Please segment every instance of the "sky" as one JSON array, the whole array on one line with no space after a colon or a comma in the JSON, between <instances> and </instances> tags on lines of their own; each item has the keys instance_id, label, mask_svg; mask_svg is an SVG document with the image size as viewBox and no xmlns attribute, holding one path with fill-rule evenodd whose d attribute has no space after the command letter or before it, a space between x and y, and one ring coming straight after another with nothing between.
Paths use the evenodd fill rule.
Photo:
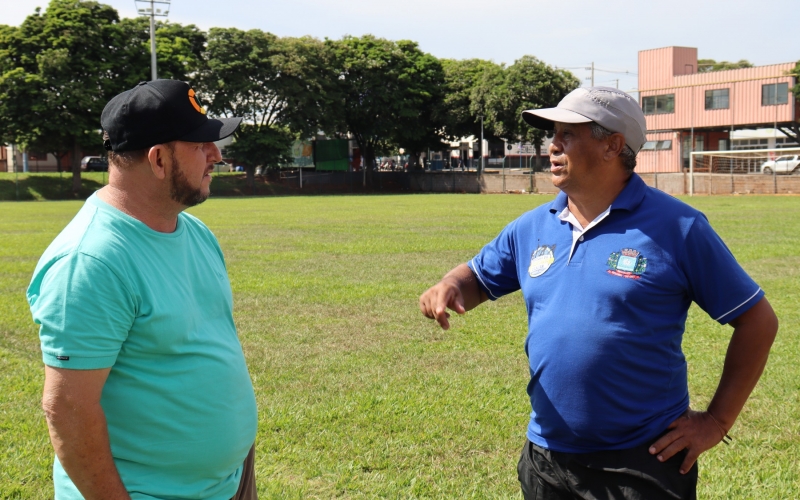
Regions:
<instances>
[{"instance_id":1,"label":"sky","mask_svg":"<svg viewBox=\"0 0 800 500\"><path fill-rule=\"evenodd\" d=\"M589 87L591 62L595 64L595 85L617 86L629 92L637 87L637 51L675 45L698 48L698 57L732 61L746 59L757 66L800 60L800 43L797 38L797 28L800 24L800 2L796 0L676 0L658 2L651 0L344 0L335 2L328 0L224 0L172 0L168 20L183 24L194 24L203 29L214 27L235 27L241 29L260 29L281 36L304 36L337 39L345 35L369 34L394 40L406 39L418 42L421 49L439 58L480 58L508 64L524 55L532 55L551 65L570 69ZM0 24L17 26L39 6L46 8L45 0L8 0L0 11ZM104 0L124 17L136 16L135 0Z\"/></svg>"}]
</instances>

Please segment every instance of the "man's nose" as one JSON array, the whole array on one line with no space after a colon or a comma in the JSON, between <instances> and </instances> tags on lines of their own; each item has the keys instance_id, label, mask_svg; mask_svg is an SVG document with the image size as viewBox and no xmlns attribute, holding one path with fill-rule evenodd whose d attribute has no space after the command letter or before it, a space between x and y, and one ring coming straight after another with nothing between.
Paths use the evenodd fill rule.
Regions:
<instances>
[{"instance_id":1,"label":"man's nose","mask_svg":"<svg viewBox=\"0 0 800 500\"><path fill-rule=\"evenodd\" d=\"M221 153L219 149L215 143L211 142L212 143L207 143L207 155L210 162L216 163L222 160Z\"/></svg>"}]
</instances>

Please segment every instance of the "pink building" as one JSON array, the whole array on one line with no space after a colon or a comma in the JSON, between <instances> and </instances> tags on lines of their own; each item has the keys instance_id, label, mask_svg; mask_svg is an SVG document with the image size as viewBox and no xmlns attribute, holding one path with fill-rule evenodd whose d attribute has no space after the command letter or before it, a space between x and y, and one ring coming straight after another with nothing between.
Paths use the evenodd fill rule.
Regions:
<instances>
[{"instance_id":1,"label":"pink building","mask_svg":"<svg viewBox=\"0 0 800 500\"><path fill-rule=\"evenodd\" d=\"M638 52L638 77L639 97L647 122L647 142L638 156L637 172L679 172L689 167L689 152L695 151L731 150L731 130L772 128L783 123L800 121L800 106L797 99L789 91L795 84L794 77L787 75L796 63L788 63L732 70L697 73L697 48L681 47L668 47Z\"/></svg>"}]
</instances>

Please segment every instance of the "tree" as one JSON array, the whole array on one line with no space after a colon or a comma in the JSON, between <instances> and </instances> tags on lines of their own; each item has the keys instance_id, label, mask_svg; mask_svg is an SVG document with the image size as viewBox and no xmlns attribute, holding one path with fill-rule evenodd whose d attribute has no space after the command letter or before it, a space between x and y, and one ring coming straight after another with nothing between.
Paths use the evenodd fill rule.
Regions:
<instances>
[{"instance_id":1,"label":"tree","mask_svg":"<svg viewBox=\"0 0 800 500\"><path fill-rule=\"evenodd\" d=\"M337 80L338 75L333 59L333 55L325 44L319 40L311 37L291 38L291 37L278 38L278 49L272 59L280 74L280 91L286 103L286 109L283 116L286 124L296 135L306 137L313 136L322 129L334 135L338 130L342 99L341 90Z\"/></svg>"},{"instance_id":2,"label":"tree","mask_svg":"<svg viewBox=\"0 0 800 500\"><path fill-rule=\"evenodd\" d=\"M493 101L492 95L503 83L505 76L505 67L493 62L479 59L459 60L450 60L444 59L442 63L445 71L445 96L443 104L446 136L452 140L468 136L481 137L481 131L484 137L490 140L499 138L495 129L496 122L488 118L488 104ZM481 130L481 121L483 121L483 130Z\"/></svg>"},{"instance_id":3,"label":"tree","mask_svg":"<svg viewBox=\"0 0 800 500\"><path fill-rule=\"evenodd\" d=\"M341 117L338 130L349 132L356 141L365 160L368 182L372 185L372 171L375 167L377 154L391 150L399 141L412 149L418 149L431 135L436 133L436 103L441 90L434 87L443 83L442 67L433 57L421 52L415 42L407 41L395 42L366 35L360 38L348 36L338 41L325 40L326 46L330 49L337 72L337 81L341 90Z\"/></svg>"},{"instance_id":4,"label":"tree","mask_svg":"<svg viewBox=\"0 0 800 500\"><path fill-rule=\"evenodd\" d=\"M99 117L105 103L119 89L118 76L122 68L109 49L118 43L117 12L110 7L92 1L52 0L44 14L38 9L16 31L5 30L4 49L9 60L0 81L4 135L13 135L12 139L25 147L33 147L54 153L59 158L72 151L73 191L80 189L80 152L82 148L100 148Z\"/></svg>"},{"instance_id":5,"label":"tree","mask_svg":"<svg viewBox=\"0 0 800 500\"><path fill-rule=\"evenodd\" d=\"M522 119L522 112L528 109L554 107L567 94L580 85L580 80L567 70L555 69L534 57L527 55L516 61L505 71L504 80L487 98L487 114L496 133L511 141L529 142L535 146L537 158L537 168L541 152L541 145L545 137L545 131L531 127Z\"/></svg>"},{"instance_id":6,"label":"tree","mask_svg":"<svg viewBox=\"0 0 800 500\"><path fill-rule=\"evenodd\" d=\"M19 67L20 60L33 53L19 50L20 41L22 37L20 33L21 28L0 25L0 144L9 143L16 143L23 145L30 142L31 137L28 133L28 121L19 110L29 108L35 103L35 98L37 83L32 76Z\"/></svg>"},{"instance_id":7,"label":"tree","mask_svg":"<svg viewBox=\"0 0 800 500\"><path fill-rule=\"evenodd\" d=\"M199 79L199 88L205 92L210 112L229 117L236 116L244 118L244 124L234 134L235 142L228 149L246 169L249 186L254 186L253 173L257 165L276 166L286 160L292 141L295 137L315 133L325 119L322 109L330 95L336 95L328 81L333 80L333 73L326 74L323 43L311 38L281 39L272 34L256 30L244 31L233 28L213 28L209 31L204 72Z\"/></svg>"},{"instance_id":8,"label":"tree","mask_svg":"<svg viewBox=\"0 0 800 500\"><path fill-rule=\"evenodd\" d=\"M796 85L790 90L794 95L796 99L800 99L800 61L797 61L796 66L788 73L795 78Z\"/></svg>"},{"instance_id":9,"label":"tree","mask_svg":"<svg viewBox=\"0 0 800 500\"><path fill-rule=\"evenodd\" d=\"M149 26L145 18L119 20L117 12L111 7L92 1L52 0L44 14L39 8L17 28L3 27L0 31L0 136L4 141L18 143L23 149L34 149L52 153L59 161L72 152L73 192L80 189L80 150L102 150L100 115L106 103L115 95L150 77ZM160 75L169 78L189 79L198 70L205 37L196 27L159 23L157 34Z\"/></svg>"},{"instance_id":10,"label":"tree","mask_svg":"<svg viewBox=\"0 0 800 500\"><path fill-rule=\"evenodd\" d=\"M697 64L699 73L745 68L749 68L753 67L753 64L746 60L740 60L737 62L720 61L718 62L713 59L698 59Z\"/></svg>"},{"instance_id":11,"label":"tree","mask_svg":"<svg viewBox=\"0 0 800 500\"><path fill-rule=\"evenodd\" d=\"M480 137L480 117L486 115L486 104L492 89L500 85L504 77L504 67L493 62L479 59L457 60L444 59L442 63L445 74L445 90L446 94L444 100L446 130L448 138L455 139L472 135ZM484 127L484 135L494 135L494 129L485 122Z\"/></svg>"},{"instance_id":12,"label":"tree","mask_svg":"<svg viewBox=\"0 0 800 500\"><path fill-rule=\"evenodd\" d=\"M397 112L392 140L394 144L405 149L410 155L410 168L415 168L419 163L422 152L429 148L437 150L441 149L445 135L445 111L444 107L445 87L445 75L441 62L433 56L419 50L415 42L401 41L396 43L406 57L408 66L398 77L398 84L404 87L406 95L403 101L403 105Z\"/></svg>"},{"instance_id":13,"label":"tree","mask_svg":"<svg viewBox=\"0 0 800 500\"><path fill-rule=\"evenodd\" d=\"M206 34L194 25L182 25L175 23L157 21L156 29L157 76L161 79L173 79L190 82L194 80L202 69L206 39ZM145 17L122 18L117 26L120 33L118 45L114 49L119 59L126 62L127 70L121 75L124 89L131 88L141 81L149 81L151 77L151 65L149 19Z\"/></svg>"},{"instance_id":14,"label":"tree","mask_svg":"<svg viewBox=\"0 0 800 500\"><path fill-rule=\"evenodd\" d=\"M291 160L290 149L294 136L289 129L282 127L259 126L247 123L242 123L236 133L236 139L227 149L227 154L235 158L236 162L246 167L249 187L254 188L254 179L253 175L256 165L277 165L285 163Z\"/></svg>"}]
</instances>

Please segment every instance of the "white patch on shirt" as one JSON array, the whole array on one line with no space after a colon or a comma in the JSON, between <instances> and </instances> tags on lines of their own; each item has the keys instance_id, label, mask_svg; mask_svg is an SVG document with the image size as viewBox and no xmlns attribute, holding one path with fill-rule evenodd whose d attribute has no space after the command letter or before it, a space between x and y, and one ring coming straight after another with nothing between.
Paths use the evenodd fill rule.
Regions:
<instances>
[{"instance_id":1,"label":"white patch on shirt","mask_svg":"<svg viewBox=\"0 0 800 500\"><path fill-rule=\"evenodd\" d=\"M555 245L550 246L544 245L538 247L532 254L528 272L531 278L535 278L545 273L551 266L555 259L554 253Z\"/></svg>"}]
</instances>

